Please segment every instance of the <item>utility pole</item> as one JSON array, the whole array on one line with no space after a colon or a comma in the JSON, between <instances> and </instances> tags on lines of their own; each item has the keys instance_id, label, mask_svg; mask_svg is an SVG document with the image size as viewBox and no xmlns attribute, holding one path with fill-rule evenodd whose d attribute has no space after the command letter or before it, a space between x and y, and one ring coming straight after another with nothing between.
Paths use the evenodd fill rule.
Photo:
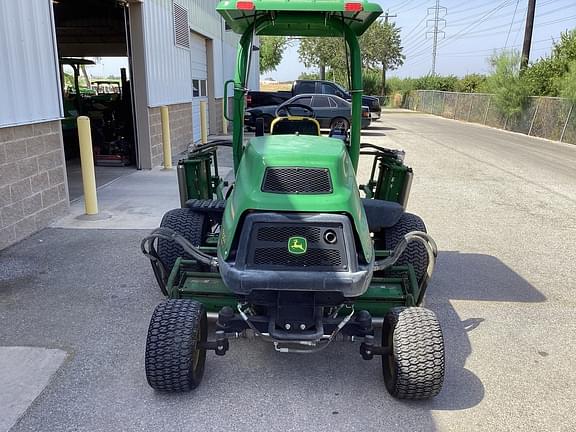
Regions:
<instances>
[{"instance_id":1,"label":"utility pole","mask_svg":"<svg viewBox=\"0 0 576 432\"><path fill-rule=\"evenodd\" d=\"M522 71L527 68L529 60L532 41L533 29L535 14L536 4L536 0L529 0L528 7L526 22L524 40L520 67Z\"/></svg>"},{"instance_id":2,"label":"utility pole","mask_svg":"<svg viewBox=\"0 0 576 432\"><path fill-rule=\"evenodd\" d=\"M388 23L388 19L390 18L394 18L398 16L396 15L389 15L388 10L385 14L385 20L384 20L386 24Z\"/></svg>"},{"instance_id":3,"label":"utility pole","mask_svg":"<svg viewBox=\"0 0 576 432\"><path fill-rule=\"evenodd\" d=\"M440 16L442 12L444 17L447 12L447 8L440 5L440 0L436 0L434 8L428 8L428 15L433 14L433 20L427 20L427 25L433 24L432 32L428 31L427 34L432 33L433 42L432 57L432 65L431 74L434 75L436 74L436 63L438 43L438 36L446 36L440 25L446 25L446 20Z\"/></svg>"}]
</instances>

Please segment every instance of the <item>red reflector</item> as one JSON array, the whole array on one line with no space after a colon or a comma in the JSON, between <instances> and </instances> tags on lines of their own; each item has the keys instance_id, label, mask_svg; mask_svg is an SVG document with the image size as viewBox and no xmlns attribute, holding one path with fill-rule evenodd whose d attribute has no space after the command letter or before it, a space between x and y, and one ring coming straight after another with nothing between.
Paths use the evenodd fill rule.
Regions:
<instances>
[{"instance_id":1,"label":"red reflector","mask_svg":"<svg viewBox=\"0 0 576 432\"><path fill-rule=\"evenodd\" d=\"M362 3L355 3L349 2L351 3L345 3L345 11L356 12L362 11L363 10L363 6Z\"/></svg>"},{"instance_id":2,"label":"red reflector","mask_svg":"<svg viewBox=\"0 0 576 432\"><path fill-rule=\"evenodd\" d=\"M239 10L253 10L254 8L254 3L250 1L238 1L236 4L236 8Z\"/></svg>"}]
</instances>

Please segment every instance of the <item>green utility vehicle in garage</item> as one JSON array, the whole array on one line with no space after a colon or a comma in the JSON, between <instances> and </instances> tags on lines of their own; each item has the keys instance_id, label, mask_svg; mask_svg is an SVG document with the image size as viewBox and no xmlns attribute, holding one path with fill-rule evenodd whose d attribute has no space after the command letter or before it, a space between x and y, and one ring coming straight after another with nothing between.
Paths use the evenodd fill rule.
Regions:
<instances>
[{"instance_id":1,"label":"green utility vehicle in garage","mask_svg":"<svg viewBox=\"0 0 576 432\"><path fill-rule=\"evenodd\" d=\"M142 241L142 250L150 259L158 282L167 299L154 310L146 343L145 367L148 383L159 391L189 391L201 383L207 350L223 356L230 348L229 340L250 332L279 352L317 353L338 339L355 343L365 361L381 356L385 386L397 398L418 399L433 397L441 390L444 374L444 345L440 326L433 312L420 307L434 266L437 251L420 218L405 212L413 171L403 163L403 152L360 144L362 86L361 61L358 39L382 12L379 5L361 0L290 0L224 0L216 7L233 31L241 34L234 85L233 142L216 141L195 148L177 165L182 208L167 212L158 228ZM244 143L243 121L246 87L253 37L267 35L343 37L349 47L352 89L352 122L350 136L344 131L331 131L330 137L322 137L312 109L302 105L284 107L272 124L270 133L265 135L261 123L255 137ZM232 145L235 180L224 195L225 184L218 172L217 150L220 145ZM355 177L360 154L374 159L370 180L359 187ZM214 334L208 337L207 312L218 314ZM375 318L383 319L381 342L375 340Z\"/></svg>"}]
</instances>

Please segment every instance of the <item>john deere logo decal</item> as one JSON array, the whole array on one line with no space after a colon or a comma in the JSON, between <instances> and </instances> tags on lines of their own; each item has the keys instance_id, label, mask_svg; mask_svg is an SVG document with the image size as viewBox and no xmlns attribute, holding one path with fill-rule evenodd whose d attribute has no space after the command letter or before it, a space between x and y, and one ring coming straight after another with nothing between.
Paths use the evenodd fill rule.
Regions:
<instances>
[{"instance_id":1,"label":"john deere logo decal","mask_svg":"<svg viewBox=\"0 0 576 432\"><path fill-rule=\"evenodd\" d=\"M307 249L307 242L306 238L302 237L290 237L288 241L288 251L292 254L293 254L297 255L306 253Z\"/></svg>"}]
</instances>

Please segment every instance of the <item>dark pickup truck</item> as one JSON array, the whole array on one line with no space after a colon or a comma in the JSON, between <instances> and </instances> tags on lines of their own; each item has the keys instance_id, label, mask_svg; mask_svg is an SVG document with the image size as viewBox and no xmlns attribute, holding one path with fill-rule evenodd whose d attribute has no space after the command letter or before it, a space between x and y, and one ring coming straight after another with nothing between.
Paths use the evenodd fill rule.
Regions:
<instances>
[{"instance_id":1,"label":"dark pickup truck","mask_svg":"<svg viewBox=\"0 0 576 432\"><path fill-rule=\"evenodd\" d=\"M291 91L268 92L256 91L249 91L246 98L247 104L247 108L252 108L262 106L279 105L296 95L303 94L320 94L335 95L349 101L351 100L351 94L338 84L330 81L318 80L297 80L293 83ZM378 98L370 96L362 96L362 106L368 106L373 120L380 118L381 112L380 104Z\"/></svg>"}]
</instances>

